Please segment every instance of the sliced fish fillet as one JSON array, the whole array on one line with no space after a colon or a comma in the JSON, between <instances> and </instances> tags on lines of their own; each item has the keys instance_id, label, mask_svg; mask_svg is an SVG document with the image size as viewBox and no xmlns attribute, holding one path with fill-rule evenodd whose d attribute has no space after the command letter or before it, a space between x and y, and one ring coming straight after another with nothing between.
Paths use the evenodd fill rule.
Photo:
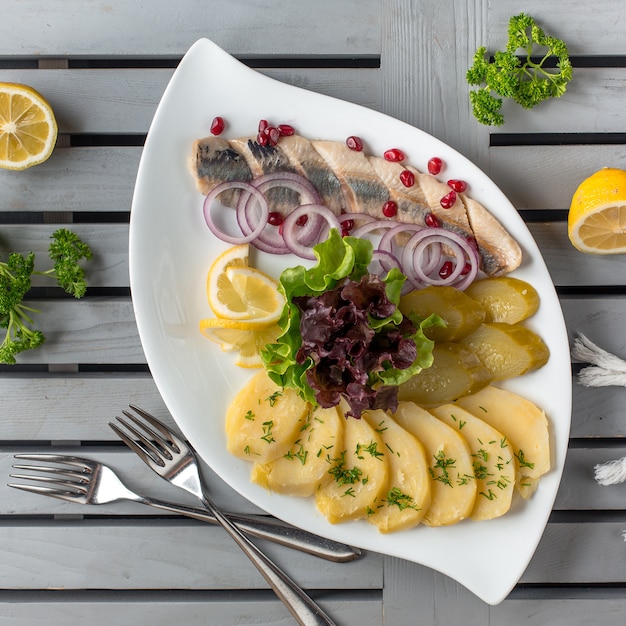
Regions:
<instances>
[{"instance_id":1,"label":"sliced fish fillet","mask_svg":"<svg viewBox=\"0 0 626 626\"><path fill-rule=\"evenodd\" d=\"M364 213L383 219L382 207L389 200L394 200L398 206L397 220L423 226L428 215L433 214L445 229L476 240L481 261L481 269L488 275L494 276L511 272L521 264L522 252L516 241L485 207L464 193L459 193L453 206L445 210L440 203L441 198L450 192L448 185L429 174L421 172L410 166L351 150L342 142L319 140L311 141L301 136L281 137L276 146L261 146L252 138L227 139L211 136L194 142L190 165L198 190L204 195L223 181L241 180L247 182L268 173L291 172L305 176L316 188L324 204L337 214L344 212ZM285 211L298 204L299 197L297 193L285 188L274 188L267 193L271 211ZM406 188L398 178L404 169L410 169L415 174L415 185ZM239 192L235 190L230 195L224 194L220 198L221 203L232 206L237 200Z\"/></svg>"}]
</instances>

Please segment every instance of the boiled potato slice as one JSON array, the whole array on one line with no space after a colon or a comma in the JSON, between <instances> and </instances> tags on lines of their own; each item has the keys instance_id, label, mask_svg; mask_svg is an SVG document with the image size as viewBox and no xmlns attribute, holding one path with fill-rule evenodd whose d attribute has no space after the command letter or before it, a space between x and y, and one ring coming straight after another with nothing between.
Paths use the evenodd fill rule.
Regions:
<instances>
[{"instance_id":1,"label":"boiled potato slice","mask_svg":"<svg viewBox=\"0 0 626 626\"><path fill-rule=\"evenodd\" d=\"M440 526L453 524L470 516L475 504L477 490L474 478L471 452L465 439L455 430L424 409L410 402L400 402L397 410L393 417L403 428L415 436L424 446L431 479L431 504L422 521L429 526Z\"/></svg>"},{"instance_id":2,"label":"boiled potato slice","mask_svg":"<svg viewBox=\"0 0 626 626\"><path fill-rule=\"evenodd\" d=\"M530 329L523 326L496 322L482 324L476 331L459 340L459 343L473 350L490 372L494 381L504 380L518 376L542 367L547 361L549 357L549 349L540 337Z\"/></svg>"},{"instance_id":3,"label":"boiled potato slice","mask_svg":"<svg viewBox=\"0 0 626 626\"><path fill-rule=\"evenodd\" d=\"M405 315L414 311L422 320L434 313L439 315L446 323L446 327L436 326L425 329L424 333L429 338L438 342L454 341L474 331L485 319L485 312L481 304L461 291L451 286L430 286L411 292L400 298L399 308Z\"/></svg>"},{"instance_id":4,"label":"boiled potato slice","mask_svg":"<svg viewBox=\"0 0 626 626\"><path fill-rule=\"evenodd\" d=\"M267 463L254 463L251 475L252 481L272 491L295 496L307 497L313 495L322 484L328 483L332 476L328 473L328 457L334 455L336 450L341 448L344 417L335 407L327 409L319 407L309 414L309 418L301 427L289 451L284 455Z\"/></svg>"},{"instance_id":5,"label":"boiled potato slice","mask_svg":"<svg viewBox=\"0 0 626 626\"><path fill-rule=\"evenodd\" d=\"M466 440L470 448L477 487L476 501L470 517L475 520L484 520L493 519L506 513L510 509L515 483L515 463L511 445L503 434L473 414L454 404L447 404L431 409L431 413L459 432Z\"/></svg>"},{"instance_id":6,"label":"boiled potato slice","mask_svg":"<svg viewBox=\"0 0 626 626\"><path fill-rule=\"evenodd\" d=\"M458 400L457 404L486 422L504 434L512 447L516 462L516 483L518 492L527 498L536 488L536 480L551 468L548 420L544 412L532 402L510 391L493 386L489 386L475 394Z\"/></svg>"},{"instance_id":7,"label":"boiled potato slice","mask_svg":"<svg viewBox=\"0 0 626 626\"><path fill-rule=\"evenodd\" d=\"M431 487L424 448L418 440L398 424L382 410L365 411L361 416L380 434L389 465L389 472L387 486L382 498L371 506L372 512L367 519L369 523L374 524L382 534L406 529L418 525L431 504Z\"/></svg>"},{"instance_id":8,"label":"boiled potato slice","mask_svg":"<svg viewBox=\"0 0 626 626\"><path fill-rule=\"evenodd\" d=\"M444 343L433 346L433 364L398 387L398 399L405 401L412 401L422 405L438 404L452 401L459 397L473 393L489 384L492 379L491 373L471 349L456 343Z\"/></svg>"},{"instance_id":9,"label":"boiled potato slice","mask_svg":"<svg viewBox=\"0 0 626 626\"><path fill-rule=\"evenodd\" d=\"M500 277L490 277L475 281L465 290L465 294L479 302L485 311L486 315L484 322L500 322L514 324L529 318L539 309L539 295L533 286L522 280L508 276Z\"/></svg>"},{"instance_id":10,"label":"boiled potato slice","mask_svg":"<svg viewBox=\"0 0 626 626\"><path fill-rule=\"evenodd\" d=\"M332 524L351 520L366 518L371 509L372 504L384 496L387 484L388 470L387 452L378 433L370 426L366 420L347 417L344 422L343 445L327 457L327 471L332 479L318 490L315 495L317 507Z\"/></svg>"},{"instance_id":11,"label":"boiled potato slice","mask_svg":"<svg viewBox=\"0 0 626 626\"><path fill-rule=\"evenodd\" d=\"M287 453L298 435L300 429L306 421L309 411L310 405L300 398L295 390L280 387L270 380L264 368L250 379L246 385L240 390L227 410L225 427L227 439L227 448L230 453L240 458L261 463L266 463Z\"/></svg>"}]
</instances>

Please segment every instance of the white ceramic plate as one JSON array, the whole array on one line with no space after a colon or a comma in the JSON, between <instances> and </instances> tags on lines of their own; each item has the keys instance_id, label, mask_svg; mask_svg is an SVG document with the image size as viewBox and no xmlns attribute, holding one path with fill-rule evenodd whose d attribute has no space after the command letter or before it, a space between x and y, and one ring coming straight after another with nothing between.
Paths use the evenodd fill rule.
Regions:
<instances>
[{"instance_id":1,"label":"white ceramic plate","mask_svg":"<svg viewBox=\"0 0 626 626\"><path fill-rule=\"evenodd\" d=\"M569 349L561 309L551 280L537 246L515 209L489 178L464 157L434 137L397 120L359 106L276 82L246 67L206 39L195 43L181 62L165 92L150 129L141 160L132 207L130 231L130 273L133 301L142 344L158 389L177 424L203 458L229 485L262 509L293 524L329 538L426 565L452 577L491 605L503 600L522 575L542 535L556 495L564 463L570 427L571 389ZM374 155L394 146L405 150L412 164L423 171L430 156L439 156L447 163L446 177L468 180L473 197L485 204L518 239L526 259L514 275L533 283L541 297L541 308L528 324L540 332L551 350L550 362L538 372L509 382L506 386L539 404L550 418L554 466L530 501L516 501L512 510L502 518L486 522L466 521L446 528L419 528L384 536L364 521L331 526L317 511L312 500L274 495L250 482L250 465L229 455L225 447L224 414L231 399L252 373L234 366L230 356L199 334L198 320L211 315L205 296L205 277L213 258L228 246L214 239L203 222L201 197L195 189L188 165L193 140L208 135L209 125L215 115L223 115L228 121L227 138L255 134L259 119L291 124L305 137L342 140L353 134L363 137ZM289 256L270 260L260 255L253 262L276 274L281 266L298 264L298 260Z\"/></svg>"}]
</instances>

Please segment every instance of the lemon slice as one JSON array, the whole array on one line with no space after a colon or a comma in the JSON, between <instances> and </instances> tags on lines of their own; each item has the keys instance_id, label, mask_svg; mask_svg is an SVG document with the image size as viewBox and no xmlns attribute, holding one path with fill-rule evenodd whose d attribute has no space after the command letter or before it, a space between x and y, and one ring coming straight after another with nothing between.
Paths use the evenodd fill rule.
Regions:
<instances>
[{"instance_id":1,"label":"lemon slice","mask_svg":"<svg viewBox=\"0 0 626 626\"><path fill-rule=\"evenodd\" d=\"M0 83L0 167L5 169L22 170L45 161L52 154L56 141L58 129L52 109L47 101L33 88L23 85L11 83Z\"/></svg>"},{"instance_id":2,"label":"lemon slice","mask_svg":"<svg viewBox=\"0 0 626 626\"><path fill-rule=\"evenodd\" d=\"M571 242L577 249L583 252L597 254L609 254L626 253L626 171L615 168L603 168L582 182L573 196L568 216L568 235Z\"/></svg>"},{"instance_id":3,"label":"lemon slice","mask_svg":"<svg viewBox=\"0 0 626 626\"><path fill-rule=\"evenodd\" d=\"M209 304L216 317L232 320L252 320L269 325L275 323L281 315L285 302L284 296L278 291L278 285L275 280L257 269L239 265L232 262L228 265L216 268L212 267L207 278Z\"/></svg>"},{"instance_id":4,"label":"lemon slice","mask_svg":"<svg viewBox=\"0 0 626 626\"><path fill-rule=\"evenodd\" d=\"M239 352L235 358L235 364L242 367L261 367L262 363L259 353L267 344L275 341L282 330L276 325L266 326L257 324L253 321L230 320L215 318L205 318L200 321L200 330L204 336L218 344L224 352Z\"/></svg>"}]
</instances>

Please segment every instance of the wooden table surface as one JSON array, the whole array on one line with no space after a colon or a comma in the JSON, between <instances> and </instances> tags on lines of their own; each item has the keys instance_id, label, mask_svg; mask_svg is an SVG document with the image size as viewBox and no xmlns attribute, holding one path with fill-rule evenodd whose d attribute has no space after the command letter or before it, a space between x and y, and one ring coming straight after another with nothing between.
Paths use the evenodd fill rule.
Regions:
<instances>
[{"instance_id":1,"label":"wooden table surface","mask_svg":"<svg viewBox=\"0 0 626 626\"><path fill-rule=\"evenodd\" d=\"M595 257L578 253L568 242L565 216L577 183L603 166L626 166L626 110L622 101L626 79L626 4L610 0L497 1L335 0L276 2L269 0L189 0L166 1L3 0L0 24L0 81L25 83L38 89L51 103L59 120L59 143L48 162L24 172L0 171L0 250L33 251L43 260L51 231L67 224L93 247L96 256L88 266L89 293L78 302L36 282L30 303L41 310L37 320L49 339L41 349L20 355L18 366L0 366L0 475L9 476L15 452L68 451L110 462L138 489L167 499L172 489L143 466L112 434L106 423L130 401L170 420L152 379L135 325L128 276L128 234L131 199L143 142L157 104L179 60L194 41L205 36L258 70L280 80L380 110L425 130L459 150L492 177L524 217L541 250L558 291L570 338L580 332L613 353L626 357L626 256ZM259 575L218 528L128 503L88 508L11 490L0 484L0 624L290 624L293 620ZM341 625L425 625L623 624L626 607L626 486L600 487L593 478L593 465L626 455L624 388L588 389L574 383L571 440L562 484L540 546L518 585L501 605L490 607L454 581L425 567L370 552L354 563L340 565L262 544ZM505 45L508 18L524 9L552 33L568 42L575 76L565 96L529 111L505 107L507 123L498 129L481 126L471 116L465 72L478 45L494 51ZM259 512L206 469L217 502L231 511Z\"/></svg>"}]
</instances>

